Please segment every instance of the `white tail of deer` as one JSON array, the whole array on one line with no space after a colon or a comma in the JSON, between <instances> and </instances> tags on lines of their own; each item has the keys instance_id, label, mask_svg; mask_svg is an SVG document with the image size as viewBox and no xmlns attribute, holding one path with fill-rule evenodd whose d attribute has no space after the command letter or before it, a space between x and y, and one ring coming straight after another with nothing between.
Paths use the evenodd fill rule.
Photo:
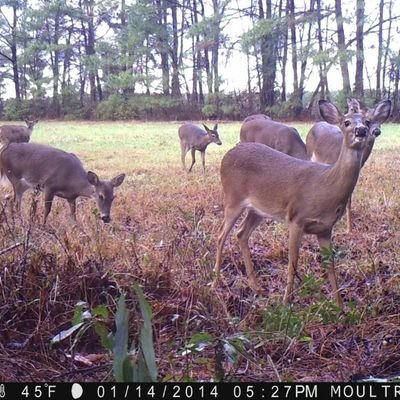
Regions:
<instances>
[{"instance_id":1,"label":"white tail of deer","mask_svg":"<svg viewBox=\"0 0 400 400\"><path fill-rule=\"evenodd\" d=\"M305 160L308 158L307 155L306 147L297 130L282 123L264 118L252 118L248 120L245 119L240 130L240 142L252 142L261 143L281 152L297 158Z\"/></svg>"},{"instance_id":2,"label":"white tail of deer","mask_svg":"<svg viewBox=\"0 0 400 400\"><path fill-rule=\"evenodd\" d=\"M25 122L27 126L17 125L6 125L0 126L0 146L4 146L12 142L18 143L25 142L29 142L34 127L39 120L38 119L30 120L26 119Z\"/></svg>"},{"instance_id":3,"label":"white tail of deer","mask_svg":"<svg viewBox=\"0 0 400 400\"><path fill-rule=\"evenodd\" d=\"M203 124L205 130L191 123L185 123L179 127L179 131L178 131L181 149L181 159L183 168L186 172L186 166L185 161L186 155L189 150L191 150L192 162L188 171L190 173L195 163L195 154L196 150L200 152L202 159L203 171L205 174L205 152L207 147L210 143L214 143L221 145L222 143L217 132L218 124L215 124L214 128L210 129L205 125Z\"/></svg>"},{"instance_id":4,"label":"white tail of deer","mask_svg":"<svg viewBox=\"0 0 400 400\"><path fill-rule=\"evenodd\" d=\"M37 187L44 191L44 201L45 207L43 224L45 224L51 209L53 198L57 196L66 199L69 203L72 220L76 221L76 199L80 196L95 198L100 212L101 219L105 222L109 222L111 206L114 198L114 188L122 184L126 174L121 174L108 181L102 181L93 171L86 172L80 160L73 154L49 146L32 143L11 143L0 152L0 177L6 175L14 190L14 199L18 211L20 211L23 193L28 189Z\"/></svg>"},{"instance_id":5,"label":"white tail of deer","mask_svg":"<svg viewBox=\"0 0 400 400\"><path fill-rule=\"evenodd\" d=\"M335 163L339 156L341 150L343 139L343 135L340 129L336 126L323 121L314 124L307 135L306 140L307 154L312 161L329 164ZM361 167L365 164L371 153L376 139L381 133L380 126L389 118L391 110L391 100L380 101L375 108L370 108L362 111L359 102L355 99L348 99L348 103L349 113L364 113L368 125L370 133L363 151L361 162ZM351 201L351 195L348 202L346 215L348 232L351 232L352 226Z\"/></svg>"},{"instance_id":6,"label":"white tail of deer","mask_svg":"<svg viewBox=\"0 0 400 400\"><path fill-rule=\"evenodd\" d=\"M366 143L368 132L364 115L357 113L342 115L335 105L322 99L319 104L321 114L326 121L339 126L344 136L340 156L334 165L326 165L294 158L258 143L241 143L226 153L221 164L221 179L224 196L224 218L218 238L215 268L215 287L219 279L222 260L222 250L227 236L243 211L247 209L247 213L239 227L237 236L245 264L249 285L256 291L260 290L251 259L248 241L251 234L266 216L279 221L285 221L289 227L289 255L287 284L284 299L285 304L291 300L295 274L297 270L299 251L303 234L313 234L317 236L321 249L331 249L331 236L333 227L343 213L348 199L358 179L362 154ZM337 283L332 252L330 250L329 259L324 262L333 293L339 306L344 307Z\"/></svg>"}]
</instances>

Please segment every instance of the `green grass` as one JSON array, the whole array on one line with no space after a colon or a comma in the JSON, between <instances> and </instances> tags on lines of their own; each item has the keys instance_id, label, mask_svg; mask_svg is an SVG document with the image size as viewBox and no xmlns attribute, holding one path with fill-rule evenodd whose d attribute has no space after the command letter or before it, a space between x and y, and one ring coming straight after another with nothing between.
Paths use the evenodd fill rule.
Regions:
<instances>
[{"instance_id":1,"label":"green grass","mask_svg":"<svg viewBox=\"0 0 400 400\"><path fill-rule=\"evenodd\" d=\"M136 168L146 168L154 170L162 170L166 168L180 168L180 152L178 134L179 122L151 122L147 123L135 122L62 122L40 121L32 134L32 141L48 144L77 154L90 169L95 167L106 170L108 167L115 168L126 166L131 172ZM223 146L209 145L206 157L206 165L212 165L219 162L224 153L236 144L239 140L240 122L231 122L227 123L219 123L219 131ZM385 124L382 128L382 134L376 141L375 149L382 150L400 147L400 130L398 124ZM291 122L287 124L296 127L304 141L312 124ZM195 170L200 169L200 165L196 165ZM212 125L213 121L204 123ZM190 159L189 152L186 159ZM199 155L195 158L200 161Z\"/></svg>"}]
</instances>

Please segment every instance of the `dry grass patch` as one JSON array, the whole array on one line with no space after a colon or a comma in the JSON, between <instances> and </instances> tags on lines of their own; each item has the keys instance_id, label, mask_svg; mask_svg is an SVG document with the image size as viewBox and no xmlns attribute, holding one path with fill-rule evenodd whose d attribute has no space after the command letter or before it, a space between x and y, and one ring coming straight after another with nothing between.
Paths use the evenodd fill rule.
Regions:
<instances>
[{"instance_id":1,"label":"dry grass patch","mask_svg":"<svg viewBox=\"0 0 400 400\"><path fill-rule=\"evenodd\" d=\"M230 237L224 249L223 282L215 291L211 286L217 233L222 220L222 198L218 173L220 157L237 141L239 124L220 124L222 148L210 145L206 160L207 172L204 177L198 164L189 176L181 170L177 124L64 124L41 122L34 134L36 140L53 144L79 154L85 165L108 177L124 171L129 175L118 191L112 210L112 222L106 226L98 220L94 200L80 200L77 210L78 226L69 223L67 206L63 200L57 201L44 229L37 221L42 214L41 198L26 194L23 221L11 212L10 201L2 200L0 205L0 250L21 242L17 247L0 255L0 361L5 366L0 373L0 380L41 381L89 381L110 380L111 360L93 329L88 331L75 343L72 338L50 348L51 337L70 326L77 301L85 301L90 309L103 304L111 313L104 323L113 331L116 302L121 292L126 292L131 318L131 340L137 337L137 324L140 318L132 286L135 282L142 287L153 311L154 337L160 380L204 380L219 379L257 381L293 380L298 381L346 381L368 375L392 376L400 370L399 296L400 199L397 189L398 158L396 149L382 147L377 149L363 170L353 198L354 230L351 236L345 233L345 222L340 220L335 229L334 240L337 250L337 271L347 310L343 315L330 301L330 286L324 281L315 238L305 237L301 249L300 267L293 307L289 310L281 305L286 280L287 232L283 225L265 221L251 238L251 252L265 295L257 296L248 288L243 262L235 236ZM78 353L83 356L102 354L90 367L70 357ZM203 334L205 347L187 347ZM230 344L236 358L230 359L224 351ZM0 195L3 200L8 189L2 187ZM389 125L390 131L394 137L397 127Z\"/></svg>"}]
</instances>

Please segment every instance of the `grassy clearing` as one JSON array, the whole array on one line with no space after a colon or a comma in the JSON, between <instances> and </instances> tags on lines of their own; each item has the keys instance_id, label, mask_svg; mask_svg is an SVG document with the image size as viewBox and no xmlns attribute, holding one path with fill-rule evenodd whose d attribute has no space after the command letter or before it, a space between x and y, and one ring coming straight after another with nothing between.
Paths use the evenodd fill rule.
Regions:
<instances>
[{"instance_id":1,"label":"grassy clearing","mask_svg":"<svg viewBox=\"0 0 400 400\"><path fill-rule=\"evenodd\" d=\"M118 189L112 212L113 222L106 226L97 221L94 201L82 199L77 208L78 227L69 224L67 206L63 200L56 200L46 229L36 223L42 214L41 198L25 194L24 222L12 213L9 200L4 199L10 188L0 188L0 251L19 241L24 243L0 256L0 361L4 367L0 373L0 380L65 381L110 379L111 360L93 330L88 330L76 343L70 340L49 349L49 342L54 335L70 326L76 302L84 300L90 309L103 304L111 311L106 323L111 331L117 300L121 291L127 292L127 304L133 315L131 335L135 339L138 319L133 284L138 282L152 306L156 353L160 380L206 380L215 379L257 381L293 380L332 381L355 379L367 375L392 375L399 371L399 289L400 201L397 189L397 172L399 168L400 126L393 124L385 125L373 154L361 174L353 199L355 229L352 235L345 234L345 224L342 220L336 226L334 240L338 248L337 269L346 304L346 313L341 315L329 299L330 288L324 279L319 263L316 239L304 237L300 257L300 282L296 280L296 294L293 308L289 310L281 305L286 280L287 246L287 230L283 225L265 221L251 238L252 256L266 295L257 296L248 288L240 252L233 234L224 249L223 282L217 290L210 289L217 231L222 220L222 199L218 171L221 158L238 140L240 123L219 123L222 146L210 145L206 157L207 174L203 176L199 157L192 174L188 175L181 168L177 130L180 123L147 123L113 122L101 123L40 121L31 140L52 145L75 153L81 158L85 166L108 178L122 172L127 174L126 181ZM100 356L90 366L72 359L75 353L85 356ZM311 124L294 124L304 138ZM226 357L223 348L232 350L233 358ZM201 337L206 347L196 347ZM222 363L217 360L216 353L224 356Z\"/></svg>"}]
</instances>

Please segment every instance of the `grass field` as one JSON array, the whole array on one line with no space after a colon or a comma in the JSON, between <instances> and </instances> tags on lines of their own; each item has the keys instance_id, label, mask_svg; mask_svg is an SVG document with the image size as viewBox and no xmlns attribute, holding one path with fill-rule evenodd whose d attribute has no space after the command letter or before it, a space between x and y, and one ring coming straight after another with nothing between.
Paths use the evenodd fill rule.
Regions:
<instances>
[{"instance_id":1,"label":"grass field","mask_svg":"<svg viewBox=\"0 0 400 400\"><path fill-rule=\"evenodd\" d=\"M89 310L103 304L110 312L103 322L113 331L116 302L121 292L126 292L131 316L130 339L137 339L139 316L132 284L140 284L153 310L153 325L159 380L169 381L222 379L241 381L347 381L370 375L391 377L400 371L399 289L400 203L397 172L400 166L400 125L385 124L370 159L363 169L353 197L354 231L347 235L344 218L334 228L334 242L337 249L336 270L345 301L345 312L341 313L331 301L329 284L323 278L316 238L306 236L302 243L294 303L290 310L281 304L286 283L287 255L287 228L283 225L267 221L258 228L250 240L253 260L265 294L257 295L248 287L242 259L235 236L231 235L224 249L223 282L216 290L210 287L215 256L217 232L222 221L223 205L219 174L220 161L225 152L238 142L240 122L221 122L218 129L223 145L210 144L206 156L206 175L202 173L200 155L191 175L182 171L178 135L179 122L64 122L42 121L33 130L32 141L48 144L78 154L86 168L108 179L124 171L128 177L118 189L112 212L112 223L105 225L98 221L94 200L83 199L78 202L76 227L69 222L67 203L57 198L45 228L37 223L42 215L41 197L26 193L22 220L12 212L9 186L0 187L0 251L18 242L23 243L11 250L0 253L0 361L0 381L95 381L112 379L110 355L104 350L94 329L88 329L77 339L72 337L50 348L50 339L59 332L70 327L77 301L85 301ZM311 124L293 123L304 139ZM77 354L92 362L84 363L73 357ZM205 347L198 346L200 337Z\"/></svg>"}]
</instances>

